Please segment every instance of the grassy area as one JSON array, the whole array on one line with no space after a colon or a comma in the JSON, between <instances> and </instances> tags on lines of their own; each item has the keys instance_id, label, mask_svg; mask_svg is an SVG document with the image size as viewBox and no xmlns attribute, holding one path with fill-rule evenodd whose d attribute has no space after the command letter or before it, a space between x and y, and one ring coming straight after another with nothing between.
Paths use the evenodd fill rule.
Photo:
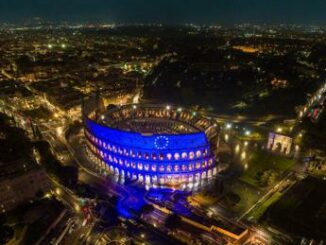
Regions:
<instances>
[{"instance_id":1,"label":"grassy area","mask_svg":"<svg viewBox=\"0 0 326 245\"><path fill-rule=\"evenodd\" d=\"M242 175L241 180L249 184L257 187L262 186L260 176L262 176L266 171L270 171L270 173L275 175L275 177L285 171L291 168L295 163L294 159L272 154L264 151L258 150L253 153L250 158L248 162L248 167Z\"/></svg>"},{"instance_id":2,"label":"grassy area","mask_svg":"<svg viewBox=\"0 0 326 245\"><path fill-rule=\"evenodd\" d=\"M239 202L235 204L231 202L228 200L228 196L226 196L221 200L224 206L236 213L241 214L246 211L259 200L260 196L260 193L254 188L242 182L238 181L239 182L236 182L231 186L229 191L234 194L238 196L241 200Z\"/></svg>"},{"instance_id":3,"label":"grassy area","mask_svg":"<svg viewBox=\"0 0 326 245\"><path fill-rule=\"evenodd\" d=\"M261 206L257 208L247 216L253 218L250 220L257 221L260 219L260 218L265 212L268 208L268 207L274 203L279 200L282 195L280 192L275 192L271 197L264 202Z\"/></svg>"},{"instance_id":4,"label":"grassy area","mask_svg":"<svg viewBox=\"0 0 326 245\"><path fill-rule=\"evenodd\" d=\"M280 228L296 235L318 239L326 239L326 225L325 227L326 219L326 181L312 177L308 177L295 185L284 195L270 206L262 217L267 223Z\"/></svg>"}]
</instances>

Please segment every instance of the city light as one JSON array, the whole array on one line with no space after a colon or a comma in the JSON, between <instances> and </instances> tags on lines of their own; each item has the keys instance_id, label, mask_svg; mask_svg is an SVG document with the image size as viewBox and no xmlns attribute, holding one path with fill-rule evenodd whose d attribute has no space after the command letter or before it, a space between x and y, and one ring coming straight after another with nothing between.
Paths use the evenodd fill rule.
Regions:
<instances>
[{"instance_id":1,"label":"city light","mask_svg":"<svg viewBox=\"0 0 326 245\"><path fill-rule=\"evenodd\" d=\"M240 145L238 143L235 148L235 153L238 154L240 150Z\"/></svg>"},{"instance_id":2,"label":"city light","mask_svg":"<svg viewBox=\"0 0 326 245\"><path fill-rule=\"evenodd\" d=\"M52 196L51 193L46 193L45 196L45 198L50 198Z\"/></svg>"},{"instance_id":3,"label":"city light","mask_svg":"<svg viewBox=\"0 0 326 245\"><path fill-rule=\"evenodd\" d=\"M74 207L76 212L80 212L81 210L81 206L80 208L79 204L75 204L75 206Z\"/></svg>"},{"instance_id":4,"label":"city light","mask_svg":"<svg viewBox=\"0 0 326 245\"><path fill-rule=\"evenodd\" d=\"M63 134L63 128L62 127L58 127L56 130L56 131L59 137L60 136Z\"/></svg>"},{"instance_id":5,"label":"city light","mask_svg":"<svg viewBox=\"0 0 326 245\"><path fill-rule=\"evenodd\" d=\"M246 159L246 152L244 150L241 154L241 159L244 160Z\"/></svg>"},{"instance_id":6,"label":"city light","mask_svg":"<svg viewBox=\"0 0 326 245\"><path fill-rule=\"evenodd\" d=\"M227 134L225 134L224 138L226 142L229 140L229 135Z\"/></svg>"},{"instance_id":7,"label":"city light","mask_svg":"<svg viewBox=\"0 0 326 245\"><path fill-rule=\"evenodd\" d=\"M192 18L191 13L206 8L219 9L224 4L208 4L203 1L187 8L189 23L192 19L203 24L170 25L133 23L113 25L86 20L97 14L90 9L112 9L112 15L125 22L111 6L104 6L106 1L90 1L88 13L79 18L78 12L85 10L85 6L70 6L62 12L71 12L75 23L62 20L65 16L59 13L53 23L49 1L43 1L49 8L28 2L36 10L21 16L5 12L9 22L0 23L2 37L0 64L0 116L1 166L0 211L4 217L11 216L28 217L17 222L4 222L5 234L0 236L0 240L16 243L32 240L28 244L125 244L180 243L260 245L294 243L321 243L323 218L320 211L310 207L324 207L321 198L326 187L325 130L326 87L323 55L324 51L325 26L309 25L309 18L320 19L314 12L301 18L302 25L290 22L280 25L262 24L272 22L284 13L272 9L267 16L253 25L235 17L233 27L204 23L208 21L226 23L216 10L214 18L200 14L204 19ZM152 1L155 9L178 9L163 17L173 22L185 6L177 1L160 7L164 1ZM142 4L120 4L125 16L140 9ZM266 4L257 2L250 13L252 19L259 17ZM141 18L158 22L162 17L151 11ZM9 6L14 10L27 9L19 3ZM317 7L308 2L304 7L311 12ZM285 9L295 8L294 3L283 3ZM40 224L42 232L28 233ZM237 6L240 10L249 3L242 1ZM41 17L33 17L34 13L41 13Z\"/></svg>"}]
</instances>

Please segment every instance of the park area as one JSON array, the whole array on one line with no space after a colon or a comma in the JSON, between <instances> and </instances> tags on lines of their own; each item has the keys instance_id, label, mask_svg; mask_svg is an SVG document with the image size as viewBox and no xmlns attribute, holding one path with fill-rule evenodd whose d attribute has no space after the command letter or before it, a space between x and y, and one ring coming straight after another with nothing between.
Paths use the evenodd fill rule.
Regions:
<instances>
[{"instance_id":1,"label":"park area","mask_svg":"<svg viewBox=\"0 0 326 245\"><path fill-rule=\"evenodd\" d=\"M313 238L318 240L322 239L326 239L326 181L312 177L308 177L295 185L284 195L277 201L268 208L262 218L270 225L275 226L282 230L289 232L295 235Z\"/></svg>"},{"instance_id":2,"label":"park area","mask_svg":"<svg viewBox=\"0 0 326 245\"><path fill-rule=\"evenodd\" d=\"M255 187L264 187L273 185L279 179L283 173L291 168L295 163L294 159L286 157L279 155L272 154L272 153L260 150L256 150L258 151L253 152L247 163L248 168L244 172L240 179L244 182Z\"/></svg>"}]
</instances>

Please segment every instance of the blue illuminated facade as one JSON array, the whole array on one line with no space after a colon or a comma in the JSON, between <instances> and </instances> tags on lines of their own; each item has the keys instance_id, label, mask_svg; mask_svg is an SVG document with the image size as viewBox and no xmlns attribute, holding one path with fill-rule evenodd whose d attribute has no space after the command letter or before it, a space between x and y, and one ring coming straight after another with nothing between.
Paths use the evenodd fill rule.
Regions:
<instances>
[{"instance_id":1,"label":"blue illuminated facade","mask_svg":"<svg viewBox=\"0 0 326 245\"><path fill-rule=\"evenodd\" d=\"M191 188L194 183L210 178L216 173L213 154L210 148L212 144L205 133L201 131L189 133L171 134L145 134L113 128L102 124L95 119L87 116L84 119L88 155L105 171L124 178L134 179L151 187Z\"/></svg>"}]
</instances>

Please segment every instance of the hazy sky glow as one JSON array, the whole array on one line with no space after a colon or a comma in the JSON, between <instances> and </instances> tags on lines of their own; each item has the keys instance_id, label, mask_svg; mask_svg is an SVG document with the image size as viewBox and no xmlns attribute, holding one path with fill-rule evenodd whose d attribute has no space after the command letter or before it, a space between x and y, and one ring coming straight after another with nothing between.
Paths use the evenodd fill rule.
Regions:
<instances>
[{"instance_id":1,"label":"hazy sky glow","mask_svg":"<svg viewBox=\"0 0 326 245\"><path fill-rule=\"evenodd\" d=\"M20 22L32 17L38 16L51 20L84 21L129 22L145 22L166 23L170 24L177 23L188 23L227 24L247 22L256 23L288 23L311 24L326 24L326 0L0 0L0 21Z\"/></svg>"}]
</instances>

